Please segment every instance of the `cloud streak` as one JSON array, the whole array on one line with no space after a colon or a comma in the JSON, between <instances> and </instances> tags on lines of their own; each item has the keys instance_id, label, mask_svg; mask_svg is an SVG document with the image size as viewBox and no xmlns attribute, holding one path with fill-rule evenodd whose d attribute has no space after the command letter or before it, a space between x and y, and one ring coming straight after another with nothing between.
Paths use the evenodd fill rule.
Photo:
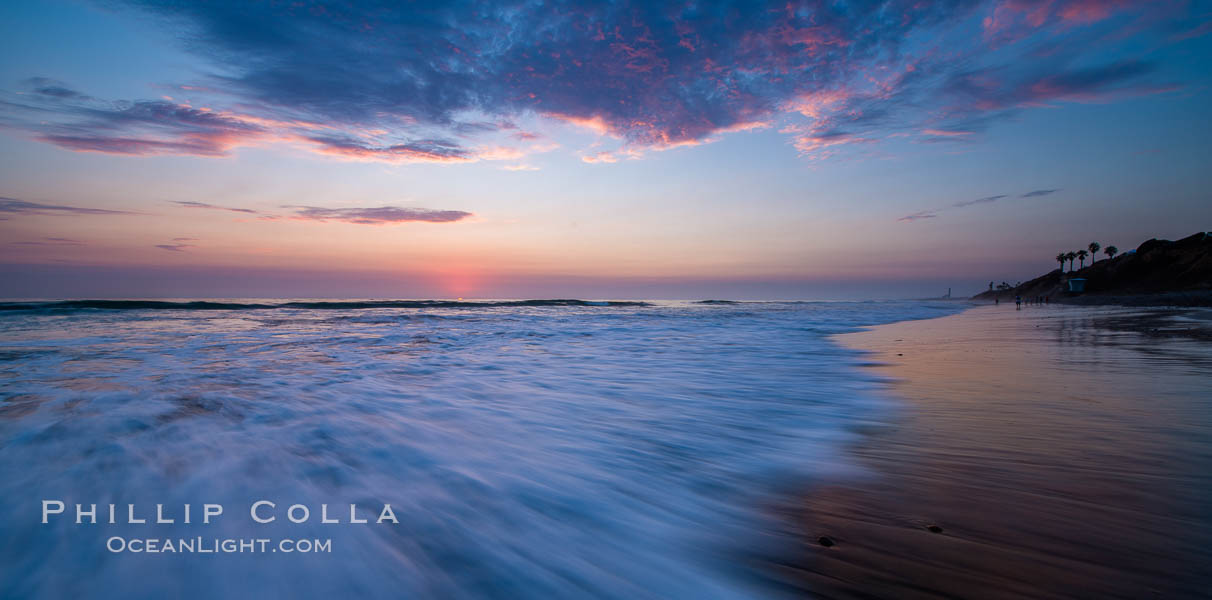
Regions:
<instances>
[{"instance_id":1,"label":"cloud streak","mask_svg":"<svg viewBox=\"0 0 1212 600\"><path fill-rule=\"evenodd\" d=\"M1061 190L1057 189L1043 189L1041 190L1036 190L1025 193L1020 196L1022 198L1040 197L1052 194Z\"/></svg>"},{"instance_id":2,"label":"cloud streak","mask_svg":"<svg viewBox=\"0 0 1212 600\"><path fill-rule=\"evenodd\" d=\"M424 139L386 146L377 146L349 137L316 136L308 139L318 145L318 152L357 159L378 160L388 162L469 162L475 160L475 153L453 141L436 139Z\"/></svg>"},{"instance_id":3,"label":"cloud streak","mask_svg":"<svg viewBox=\"0 0 1212 600\"><path fill-rule=\"evenodd\" d=\"M388 206L369 208L327 208L304 206L286 206L297 210L294 219L321 221L334 221L367 225L384 225L411 222L444 223L456 222L472 216L470 212L454 210L438 210L422 208L408 208Z\"/></svg>"},{"instance_id":4,"label":"cloud streak","mask_svg":"<svg viewBox=\"0 0 1212 600\"><path fill-rule=\"evenodd\" d=\"M932 211L920 211L897 219L898 222L910 222L927 219L936 218L937 214Z\"/></svg>"},{"instance_id":5,"label":"cloud streak","mask_svg":"<svg viewBox=\"0 0 1212 600\"><path fill-rule=\"evenodd\" d=\"M220 206L207 203L192 201L173 201L174 204L190 208L194 208L225 211L257 215L264 214L259 211L252 209Z\"/></svg>"},{"instance_id":6,"label":"cloud streak","mask_svg":"<svg viewBox=\"0 0 1212 600\"><path fill-rule=\"evenodd\" d=\"M35 241L19 241L11 242L12 245L35 246L82 246L86 245L84 242L68 238L56 237L46 237Z\"/></svg>"},{"instance_id":7,"label":"cloud streak","mask_svg":"<svg viewBox=\"0 0 1212 600\"><path fill-rule=\"evenodd\" d=\"M232 148L266 136L270 131L261 120L165 100L104 101L70 88L67 84L44 78L33 78L25 81L26 91L0 102L1 123L30 131L36 139L73 151L134 155L169 154L188 154L202 156L223 156Z\"/></svg>"},{"instance_id":8,"label":"cloud streak","mask_svg":"<svg viewBox=\"0 0 1212 600\"><path fill-rule=\"evenodd\" d=\"M913 222L937 217L939 213L949 210L996 203L1011 196L1006 194L1000 194L979 198L955 202L943 208L920 211L898 218L897 222ZM1019 198L1030 198L1046 196L1059 191L1058 189L1042 189L1027 192L1016 197Z\"/></svg>"},{"instance_id":9,"label":"cloud streak","mask_svg":"<svg viewBox=\"0 0 1212 600\"><path fill-rule=\"evenodd\" d=\"M324 207L287 205L280 208L294 211L288 218L299 220L326 222L340 222L369 225L381 225L412 222L445 223L459 221L474 215L469 212L454 210L443 210L389 206L357 208L330 208ZM253 209L224 206L195 201L173 201L173 204L189 208L231 212L252 215L264 220L278 220L284 217ZM174 238L174 242L198 241L192 237Z\"/></svg>"},{"instance_id":10,"label":"cloud streak","mask_svg":"<svg viewBox=\"0 0 1212 600\"><path fill-rule=\"evenodd\" d=\"M61 205L54 205L34 203L6 197L0 197L0 214L23 215L131 215L136 213L125 211Z\"/></svg>"},{"instance_id":11,"label":"cloud streak","mask_svg":"<svg viewBox=\"0 0 1212 600\"><path fill-rule=\"evenodd\" d=\"M981 204L987 204L992 203L1007 197L1006 195L995 195L982 198L957 202L951 205L955 208L961 208Z\"/></svg>"}]
</instances>

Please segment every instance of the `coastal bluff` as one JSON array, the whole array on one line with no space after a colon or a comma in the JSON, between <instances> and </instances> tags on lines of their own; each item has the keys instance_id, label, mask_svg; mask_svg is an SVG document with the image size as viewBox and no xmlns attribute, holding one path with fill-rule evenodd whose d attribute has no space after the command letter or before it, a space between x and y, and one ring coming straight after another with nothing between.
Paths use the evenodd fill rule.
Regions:
<instances>
[{"instance_id":1,"label":"coastal bluff","mask_svg":"<svg viewBox=\"0 0 1212 600\"><path fill-rule=\"evenodd\" d=\"M1150 239L1134 250L1115 257L1097 261L1078 270L1064 271L1055 269L1046 274L1008 289L986 291L973 296L973 300L1013 300L1017 295L1023 298L1048 297L1049 301L1076 304L1116 304L1132 306L1166 305L1173 306L1212 306L1212 233L1201 232L1176 241ZM1069 279L1085 279L1085 291L1069 292Z\"/></svg>"}]
</instances>

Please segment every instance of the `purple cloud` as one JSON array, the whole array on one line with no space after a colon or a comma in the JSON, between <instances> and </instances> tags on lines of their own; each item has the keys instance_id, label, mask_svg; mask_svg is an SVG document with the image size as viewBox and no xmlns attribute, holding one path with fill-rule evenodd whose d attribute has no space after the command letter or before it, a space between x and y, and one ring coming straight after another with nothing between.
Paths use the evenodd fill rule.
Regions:
<instances>
[{"instance_id":1,"label":"purple cloud","mask_svg":"<svg viewBox=\"0 0 1212 600\"><path fill-rule=\"evenodd\" d=\"M900 222L908 222L937 217L939 213L945 210L970 207L975 205L990 204L1009 197L1009 195L1001 194L974 199L955 202L945 208L921 211L896 219ZM1042 189L1028 192L1017 197L1020 198L1027 198L1044 196L1060 191L1056 189Z\"/></svg>"},{"instance_id":2,"label":"purple cloud","mask_svg":"<svg viewBox=\"0 0 1212 600\"><path fill-rule=\"evenodd\" d=\"M959 208L982 204L992 203L1007 197L1006 195L996 195L982 198L957 202L952 205L952 207Z\"/></svg>"},{"instance_id":3,"label":"purple cloud","mask_svg":"<svg viewBox=\"0 0 1212 600\"><path fill-rule=\"evenodd\" d=\"M193 201L173 201L173 203L184 207L228 211L249 214L263 214L258 211L252 209L227 207Z\"/></svg>"},{"instance_id":4,"label":"purple cloud","mask_svg":"<svg viewBox=\"0 0 1212 600\"><path fill-rule=\"evenodd\" d=\"M234 148L259 143L289 143L349 159L401 162L464 162L499 159L508 154L467 141L494 136L533 142L533 133L518 131L517 119L532 117L562 122L618 139L607 154L701 143L717 135L776 124L803 155L818 157L904 133L929 142L964 141L1013 112L1056 102L1084 102L1173 89L1174 83L1159 80L1159 66L1140 57L1138 39L1173 36L1174 24L1198 19L1195 8L1176 1L895 0L677 3L568 1L553 5L459 1L385 8L345 2L252 3L235 1L198 3L150 0L131 4L165 19L187 48L206 57L220 74L181 89L229 108L215 111L168 99L107 103L45 78L26 81L29 92L0 102L0 120L43 141L71 150L131 154L228 155ZM1098 61L1099 51L1113 45L1137 54L1113 62ZM945 34L962 31L961 45ZM1116 38L1126 24L1140 25Z\"/></svg>"},{"instance_id":5,"label":"purple cloud","mask_svg":"<svg viewBox=\"0 0 1212 600\"><path fill-rule=\"evenodd\" d=\"M11 242L11 244L16 245L45 246L80 246L87 245L83 242L69 238L53 237L45 237L40 240L34 241L19 241Z\"/></svg>"},{"instance_id":6,"label":"purple cloud","mask_svg":"<svg viewBox=\"0 0 1212 600\"><path fill-rule=\"evenodd\" d=\"M326 208L302 206L286 206L296 209L295 219L326 221L338 221L357 224L378 225L412 222L444 223L457 221L470 217L472 213L454 210L439 210L420 208L405 208L388 206L373 208Z\"/></svg>"},{"instance_id":7,"label":"purple cloud","mask_svg":"<svg viewBox=\"0 0 1212 600\"><path fill-rule=\"evenodd\" d=\"M260 118L194 107L168 100L104 101L69 88L65 84L42 78L26 79L28 92L0 102L0 123L31 132L36 139L73 151L136 155L161 154L185 154L205 156L224 156L233 146L249 144L269 131Z\"/></svg>"},{"instance_id":8,"label":"purple cloud","mask_svg":"<svg viewBox=\"0 0 1212 600\"><path fill-rule=\"evenodd\" d=\"M303 220L324 221L336 221L359 224L369 224L376 225L409 222L425 222L438 223L458 221L471 216L472 213L454 210L439 210L420 208L408 208L387 206L363 208L331 208L308 206L292 206L288 205L281 208L293 209L294 213L291 218ZM278 216L247 208L229 207L194 201L173 201L174 204L190 208L224 211L255 215L262 219L275 220ZM174 242L198 241L193 238L174 238Z\"/></svg>"},{"instance_id":9,"label":"purple cloud","mask_svg":"<svg viewBox=\"0 0 1212 600\"><path fill-rule=\"evenodd\" d=\"M61 205L52 205L33 203L5 197L0 197L0 213L27 215L124 215L137 214L132 212L113 210Z\"/></svg>"},{"instance_id":10,"label":"purple cloud","mask_svg":"<svg viewBox=\"0 0 1212 600\"><path fill-rule=\"evenodd\" d=\"M1073 68L1032 64L1032 70L1002 66L970 70L951 74L942 89L954 102L950 109L957 113L982 113L1024 108L1059 101L1093 101L1121 96L1166 91L1174 86L1149 81L1146 76L1156 72L1156 64L1132 59L1089 67Z\"/></svg>"},{"instance_id":11,"label":"purple cloud","mask_svg":"<svg viewBox=\"0 0 1212 600\"><path fill-rule=\"evenodd\" d=\"M43 77L34 77L26 80L25 83L31 90L35 94L47 97L62 99L78 99L89 100L91 98L67 87L63 82Z\"/></svg>"},{"instance_id":12,"label":"purple cloud","mask_svg":"<svg viewBox=\"0 0 1212 600\"><path fill-rule=\"evenodd\" d=\"M1060 191L1059 189L1042 189L1028 192L1021 195L1022 198L1039 197L1049 195L1054 193Z\"/></svg>"},{"instance_id":13,"label":"purple cloud","mask_svg":"<svg viewBox=\"0 0 1212 600\"><path fill-rule=\"evenodd\" d=\"M199 139L176 141L168 141L120 137L110 137L102 135L88 134L90 135L41 135L38 139L66 149L84 152L97 152L111 154L143 155L154 154L188 154L206 156L220 156L226 153L225 148L210 139Z\"/></svg>"},{"instance_id":14,"label":"purple cloud","mask_svg":"<svg viewBox=\"0 0 1212 600\"><path fill-rule=\"evenodd\" d=\"M898 222L910 222L927 219L935 218L938 216L932 211L920 211L897 219Z\"/></svg>"},{"instance_id":15,"label":"purple cloud","mask_svg":"<svg viewBox=\"0 0 1212 600\"><path fill-rule=\"evenodd\" d=\"M308 138L320 146L320 152L356 158L366 158L390 160L441 162L465 162L473 159L472 152L452 141L429 139L378 147L347 137L332 137L318 136Z\"/></svg>"}]
</instances>

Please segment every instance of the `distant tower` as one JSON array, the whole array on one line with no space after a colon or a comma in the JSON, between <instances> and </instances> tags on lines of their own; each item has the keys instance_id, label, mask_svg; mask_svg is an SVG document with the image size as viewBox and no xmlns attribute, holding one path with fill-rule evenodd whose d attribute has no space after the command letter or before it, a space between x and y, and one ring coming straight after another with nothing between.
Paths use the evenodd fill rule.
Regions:
<instances>
[{"instance_id":1,"label":"distant tower","mask_svg":"<svg viewBox=\"0 0 1212 600\"><path fill-rule=\"evenodd\" d=\"M948 291L946 297L947 298L951 298L951 289L949 286Z\"/></svg>"}]
</instances>

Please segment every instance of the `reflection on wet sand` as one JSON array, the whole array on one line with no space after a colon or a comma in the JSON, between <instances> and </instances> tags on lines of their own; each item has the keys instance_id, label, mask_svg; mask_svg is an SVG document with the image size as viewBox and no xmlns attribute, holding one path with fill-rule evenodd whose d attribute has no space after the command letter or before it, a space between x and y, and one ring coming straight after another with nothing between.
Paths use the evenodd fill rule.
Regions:
<instances>
[{"instance_id":1,"label":"reflection on wet sand","mask_svg":"<svg viewBox=\"0 0 1212 600\"><path fill-rule=\"evenodd\" d=\"M873 369L889 378L890 390L906 402L894 426L878 432L856 451L872 475L812 491L800 519L808 544L788 574L798 585L827 597L896 597L900 598L1199 597L1212 588L1212 450L1212 352L1206 315L1160 311L1037 306L1022 309L983 307L942 319L898 323L838 338L846 345L872 351ZM817 540L828 535L834 545L825 549Z\"/></svg>"}]
</instances>

